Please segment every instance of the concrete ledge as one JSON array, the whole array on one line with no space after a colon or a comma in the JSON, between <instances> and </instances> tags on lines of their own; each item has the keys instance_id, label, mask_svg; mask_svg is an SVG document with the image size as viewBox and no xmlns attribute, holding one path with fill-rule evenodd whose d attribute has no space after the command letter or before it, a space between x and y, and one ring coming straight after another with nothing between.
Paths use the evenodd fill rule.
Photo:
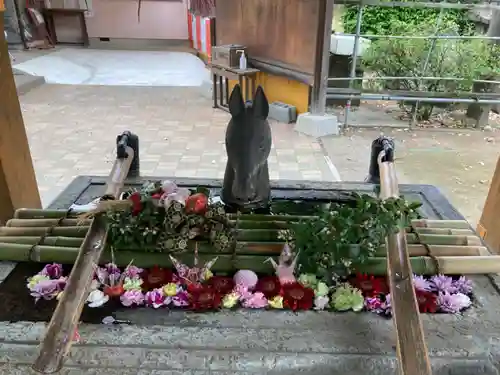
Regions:
<instances>
[{"instance_id":1,"label":"concrete ledge","mask_svg":"<svg viewBox=\"0 0 500 375\"><path fill-rule=\"evenodd\" d=\"M14 77L17 91L19 95L23 95L33 89L45 84L45 78L40 76L34 76L26 74L15 74Z\"/></svg>"},{"instance_id":2,"label":"concrete ledge","mask_svg":"<svg viewBox=\"0 0 500 375\"><path fill-rule=\"evenodd\" d=\"M174 40L152 39L138 39L116 38L110 38L109 42L100 38L89 38L89 48L96 49L134 50L148 51L155 50L163 51L186 52L197 55L197 51L191 47L189 40Z\"/></svg>"}]
</instances>

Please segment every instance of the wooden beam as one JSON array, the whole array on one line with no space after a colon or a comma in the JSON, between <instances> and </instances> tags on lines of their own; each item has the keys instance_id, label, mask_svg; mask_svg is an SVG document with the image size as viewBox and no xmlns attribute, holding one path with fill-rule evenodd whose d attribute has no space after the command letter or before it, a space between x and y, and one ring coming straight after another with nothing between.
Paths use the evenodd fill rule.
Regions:
<instances>
[{"instance_id":1,"label":"wooden beam","mask_svg":"<svg viewBox=\"0 0 500 375\"><path fill-rule=\"evenodd\" d=\"M311 93L311 113L321 115L325 113L326 107L326 94L328 83L330 47L332 28L333 12L334 0L321 0L319 12L318 29L316 39L316 58L314 76L314 81Z\"/></svg>"},{"instance_id":2,"label":"wooden beam","mask_svg":"<svg viewBox=\"0 0 500 375\"><path fill-rule=\"evenodd\" d=\"M477 231L488 246L490 251L496 254L500 254L500 214L499 216L500 208L500 158L499 156L495 171L491 180L489 190L482 213L482 214L477 227Z\"/></svg>"},{"instance_id":3,"label":"wooden beam","mask_svg":"<svg viewBox=\"0 0 500 375\"><path fill-rule=\"evenodd\" d=\"M13 216L15 209L24 207L35 208L41 208L41 202L27 137L15 83L7 45L3 31L0 35L0 153L0 223L4 223ZM4 30L4 21L3 12L0 12L0 30ZM3 8L3 0L0 0L0 8Z\"/></svg>"}]
</instances>

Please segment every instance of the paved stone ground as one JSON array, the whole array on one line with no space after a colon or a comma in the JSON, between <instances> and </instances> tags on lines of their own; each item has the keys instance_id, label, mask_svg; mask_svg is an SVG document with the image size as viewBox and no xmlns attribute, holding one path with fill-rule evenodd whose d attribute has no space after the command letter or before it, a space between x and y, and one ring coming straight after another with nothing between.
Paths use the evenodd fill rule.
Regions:
<instances>
[{"instance_id":1,"label":"paved stone ground","mask_svg":"<svg viewBox=\"0 0 500 375\"><path fill-rule=\"evenodd\" d=\"M222 178L224 172L226 157L224 141L226 127L230 116L223 111L211 109L211 100L200 95L201 88L89 86L50 85L46 84L20 97L23 114L42 198L44 205L49 204L73 178L80 174L108 175L114 159L115 137L126 129L134 132L140 136L141 173L145 175L162 176ZM333 176L325 161L320 144L314 139L294 132L293 125L272 122L273 147L269 161L271 179L333 180Z\"/></svg>"}]
</instances>

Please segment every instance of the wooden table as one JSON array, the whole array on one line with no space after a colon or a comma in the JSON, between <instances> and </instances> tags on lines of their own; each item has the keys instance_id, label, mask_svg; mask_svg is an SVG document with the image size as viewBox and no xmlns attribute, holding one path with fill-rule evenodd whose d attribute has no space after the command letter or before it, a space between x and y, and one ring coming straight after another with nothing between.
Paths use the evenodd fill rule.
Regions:
<instances>
[{"instance_id":1,"label":"wooden table","mask_svg":"<svg viewBox=\"0 0 500 375\"><path fill-rule=\"evenodd\" d=\"M239 85L241 86L245 101L249 100L253 100L256 88L256 76L259 71L258 69L250 68L243 70L225 67L217 65L210 65L213 84L213 108L219 108L228 111L229 91L229 85L227 81L232 80L238 81ZM217 89L217 81L219 86Z\"/></svg>"},{"instance_id":2,"label":"wooden table","mask_svg":"<svg viewBox=\"0 0 500 375\"><path fill-rule=\"evenodd\" d=\"M89 46L89 39L85 16L86 9L74 9L52 8L46 8L42 10L49 33L54 44L58 43L55 24L54 17L57 15L62 15L69 16L73 15L78 17L80 21L81 31L81 36L83 40L83 46Z\"/></svg>"}]
</instances>

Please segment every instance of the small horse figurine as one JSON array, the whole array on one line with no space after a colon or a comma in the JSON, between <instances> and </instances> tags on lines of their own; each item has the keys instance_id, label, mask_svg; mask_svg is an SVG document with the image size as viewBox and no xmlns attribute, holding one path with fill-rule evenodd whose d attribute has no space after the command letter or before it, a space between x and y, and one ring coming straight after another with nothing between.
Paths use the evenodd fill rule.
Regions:
<instances>
[{"instance_id":1,"label":"small horse figurine","mask_svg":"<svg viewBox=\"0 0 500 375\"><path fill-rule=\"evenodd\" d=\"M261 85L257 89L254 100L244 103L240 86L236 85L231 94L229 101L229 110L232 117L226 131L226 143L227 161L221 197L225 204L238 209L247 208L259 208L267 205L270 198L270 185L267 159L270 153L272 142L271 130L267 118L269 111L269 105Z\"/></svg>"}]
</instances>

